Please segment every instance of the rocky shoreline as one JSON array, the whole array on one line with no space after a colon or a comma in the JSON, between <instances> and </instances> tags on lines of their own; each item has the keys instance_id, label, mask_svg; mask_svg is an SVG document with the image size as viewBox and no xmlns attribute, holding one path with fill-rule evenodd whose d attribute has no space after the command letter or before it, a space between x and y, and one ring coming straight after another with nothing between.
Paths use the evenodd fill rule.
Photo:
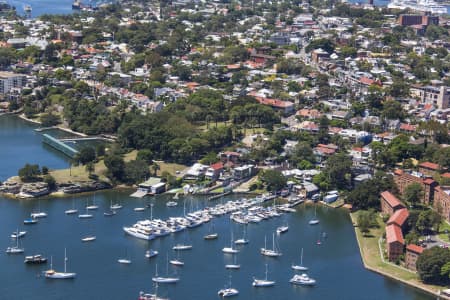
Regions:
<instances>
[{"instance_id":1,"label":"rocky shoreline","mask_svg":"<svg viewBox=\"0 0 450 300\"><path fill-rule=\"evenodd\" d=\"M60 195L67 195L100 190L109 189L113 187L111 184L101 181L79 181L75 182L59 183L55 189L51 190L47 183L38 181L38 182L23 183L15 177L11 177L0 185L0 193L6 196L17 199L36 198L46 196L53 194Z\"/></svg>"}]
</instances>

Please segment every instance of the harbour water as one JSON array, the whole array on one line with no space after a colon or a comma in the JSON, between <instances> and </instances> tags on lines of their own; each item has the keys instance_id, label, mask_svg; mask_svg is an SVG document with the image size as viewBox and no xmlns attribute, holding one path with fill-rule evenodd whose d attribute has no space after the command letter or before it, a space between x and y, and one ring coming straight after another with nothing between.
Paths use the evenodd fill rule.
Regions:
<instances>
[{"instance_id":1,"label":"harbour water","mask_svg":"<svg viewBox=\"0 0 450 300\"><path fill-rule=\"evenodd\" d=\"M177 284L169 286L159 285L158 294L171 299L218 299L217 291L227 285L230 273L232 284L240 293L237 299L434 299L431 296L368 271L363 268L352 225L346 211L317 206L317 215L321 222L314 227L307 224L314 215L314 206L299 206L296 212L255 224L247 224L247 237L250 243L241 247L236 262L241 265L241 270L227 271L223 265L234 262L233 256L222 253L221 249L229 245L232 231L236 239L243 235L243 226L231 222L228 215L212 220L219 239L207 242L202 237L209 232L210 224L148 242L125 235L121 228L144 218L150 218L150 209L137 213L132 209L154 203L153 217L163 219L184 214L182 202L186 200L186 208L195 210L211 204L205 198L196 196L180 197L178 206L169 208L164 204L173 197L166 195L143 199L129 198L130 190L119 191L107 191L64 198L35 200L13 200L0 197L0 299L136 299L140 291L153 291L151 279L155 273L156 263L160 275L174 274L175 270L180 279ZM11 116L0 116L0 181L14 174L25 162L36 163L53 168L67 167L67 159L40 143L40 136L32 131L33 126ZM49 265L24 266L23 255L7 255L3 250L15 243L8 236L17 229L29 231L20 241L26 255L39 253L53 259L53 267L58 271L63 270L64 248L67 248L68 259L67 263L68 271L77 273L77 279L64 281L51 280L41 277L41 271L48 269ZM304 248L303 264L310 268L309 275L317 280L317 286L308 288L293 286L288 282L294 273L291 269L291 263L300 263L300 248ZM259 249L264 246L265 235L271 248L272 234L277 227L289 223L289 231L276 239L283 254L277 259L260 256ZM186 265L175 269L171 266L167 267L167 257L171 259L177 257L171 247L180 241L193 244L192 250L182 252L180 258ZM68 216L63 213L74 204L83 213L87 202L99 205L93 219L79 220L76 215ZM268 278L277 282L273 288L255 288L251 286L253 277L263 278L267 262L269 271ZM26 226L21 222L38 208L48 214L48 218L40 219L38 224ZM108 209L111 202L120 203L124 206L114 217L104 217L102 213ZM144 255L149 248L159 250L159 255L149 260ZM88 243L80 242L85 235L95 235L98 240ZM116 259L124 257L131 259L131 265L120 265ZM217 203L241 196L234 195L212 202ZM323 243L317 245L319 237Z\"/></svg>"}]
</instances>

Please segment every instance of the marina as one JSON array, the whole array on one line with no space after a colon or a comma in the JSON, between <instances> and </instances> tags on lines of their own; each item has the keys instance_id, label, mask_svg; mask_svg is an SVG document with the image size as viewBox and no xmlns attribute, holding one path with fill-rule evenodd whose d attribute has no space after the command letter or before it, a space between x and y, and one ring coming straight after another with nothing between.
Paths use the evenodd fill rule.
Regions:
<instances>
[{"instance_id":1,"label":"marina","mask_svg":"<svg viewBox=\"0 0 450 300\"><path fill-rule=\"evenodd\" d=\"M40 209L49 215L37 223L26 227L27 235L23 238L25 253L14 255L0 255L0 263L2 267L0 293L4 299L57 299L57 295L65 295L65 299L137 299L141 291L155 293L155 286L152 281L157 263L161 268L159 275L166 275L166 253L171 257L178 256L172 247L178 244L191 244L192 249L181 254L184 267L169 266L169 277L173 274L173 268L177 268L176 276L180 279L175 285L160 285L157 291L158 297L166 299L215 299L219 290L228 284L228 274L233 271L232 286L240 292L234 299L266 300L275 299L400 299L435 299L433 297L364 269L355 238L353 226L346 210L317 206L317 216L321 223L315 226L307 225L314 215L314 206L307 204L299 204L293 212L255 223L249 222L246 226L246 239L252 241L244 246L237 245L240 250L237 262L242 267L231 271L224 268L225 264L234 264L234 257L221 253L222 247L230 245L230 231L237 237L241 237L245 226L230 220L230 214L214 218L214 231L219 237L207 242L203 237L212 231L209 225L196 226L182 232L147 241L125 234L122 228L152 217L150 208L138 214L132 208L141 206L142 202L153 203L153 219L165 220L184 215L182 205L167 208L166 203L173 200L171 195L160 195L150 198L138 199L129 197L130 191L113 190L96 192L95 204L100 208L88 212L94 217L84 220L64 213L68 208L77 209L84 214L87 201L92 201L93 194L82 194L58 199L44 198L40 200ZM41 143L40 136L31 130L32 126L19 120L12 120L10 116L0 117L0 138L11 142L0 148L0 155L3 167L0 171L0 181L14 174L33 156L33 162L53 168L64 168L68 166L67 158L61 154ZM2 222L0 229L0 248L5 249L17 243L10 236L12 232L23 229L22 221L27 219L37 206L37 201L15 200L0 197L0 215ZM58 271L64 270L64 248L67 248L67 272L76 272L76 280L46 280L41 274L50 266L43 264L29 265L24 263L24 257L38 254L53 260L53 268ZM295 273L291 267L293 263L299 264L301 248L304 248L306 264L309 268L308 275L318 281L315 287L303 287L288 283ZM284 255L276 259L260 255L259 251L267 235L267 245L271 248L272 236L276 228L289 223L289 231L283 234L277 242ZM180 196L179 202L186 197L193 203L196 211L213 205L252 197L232 194L211 202L202 196ZM252 277L264 278L264 267L267 262L269 271L268 279L277 283L273 288L252 288ZM79 238L85 236L90 227L95 228L96 241L87 245L81 242ZM105 217L103 213L109 211L111 203L120 203L123 207L112 217ZM327 232L327 237L319 248L315 242L322 232ZM149 248L160 253L150 259L144 256ZM119 258L133 260L132 264L124 265L118 262ZM346 277L340 276L345 269Z\"/></svg>"}]
</instances>

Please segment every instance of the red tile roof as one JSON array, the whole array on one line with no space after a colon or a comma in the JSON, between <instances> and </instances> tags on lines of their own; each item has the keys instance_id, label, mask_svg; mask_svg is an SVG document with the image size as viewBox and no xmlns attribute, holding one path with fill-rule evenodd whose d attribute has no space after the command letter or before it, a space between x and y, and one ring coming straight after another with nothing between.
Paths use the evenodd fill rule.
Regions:
<instances>
[{"instance_id":1,"label":"red tile roof","mask_svg":"<svg viewBox=\"0 0 450 300\"><path fill-rule=\"evenodd\" d=\"M405 222L409 215L409 213L407 209L405 208L397 210L396 210L392 216L391 216L387 222L388 225L393 224L395 224L401 227Z\"/></svg>"},{"instance_id":2,"label":"red tile roof","mask_svg":"<svg viewBox=\"0 0 450 300\"><path fill-rule=\"evenodd\" d=\"M216 163L211 165L210 167L215 170L218 170L223 169L224 166L222 162L218 162Z\"/></svg>"},{"instance_id":3,"label":"red tile roof","mask_svg":"<svg viewBox=\"0 0 450 300\"><path fill-rule=\"evenodd\" d=\"M445 172L447 173L443 173L441 176L446 178L450 178L450 172Z\"/></svg>"},{"instance_id":4,"label":"red tile roof","mask_svg":"<svg viewBox=\"0 0 450 300\"><path fill-rule=\"evenodd\" d=\"M394 174L397 175L402 175L403 174L403 170L397 169L395 171L394 169Z\"/></svg>"},{"instance_id":5,"label":"red tile roof","mask_svg":"<svg viewBox=\"0 0 450 300\"><path fill-rule=\"evenodd\" d=\"M436 182L431 178L427 178L423 180L423 183L427 185L430 185Z\"/></svg>"},{"instance_id":6,"label":"red tile roof","mask_svg":"<svg viewBox=\"0 0 450 300\"><path fill-rule=\"evenodd\" d=\"M388 206L395 208L393 207L402 206L403 208L403 204L398 200L398 198L388 191L385 191L381 193L382 198L390 205Z\"/></svg>"},{"instance_id":7,"label":"red tile roof","mask_svg":"<svg viewBox=\"0 0 450 300\"><path fill-rule=\"evenodd\" d=\"M406 248L407 250L415 253L420 254L423 252L424 248L423 248L420 246L413 244L408 244Z\"/></svg>"},{"instance_id":8,"label":"red tile roof","mask_svg":"<svg viewBox=\"0 0 450 300\"><path fill-rule=\"evenodd\" d=\"M400 128L400 130L409 131L415 132L413 131L415 131L417 126L415 125L408 124L404 123L401 123Z\"/></svg>"},{"instance_id":9,"label":"red tile roof","mask_svg":"<svg viewBox=\"0 0 450 300\"><path fill-rule=\"evenodd\" d=\"M393 224L386 226L386 239L389 244L396 242L401 242L399 243L404 244L404 240L403 235L401 231L400 227L394 224Z\"/></svg>"},{"instance_id":10,"label":"red tile roof","mask_svg":"<svg viewBox=\"0 0 450 300\"><path fill-rule=\"evenodd\" d=\"M257 101L261 104L266 105L277 108L285 108L294 106L294 103L293 103L289 101L285 101L277 99L266 98L262 97L255 97Z\"/></svg>"},{"instance_id":11,"label":"red tile roof","mask_svg":"<svg viewBox=\"0 0 450 300\"><path fill-rule=\"evenodd\" d=\"M315 150L323 154L331 155L335 153L336 151L333 149L328 148L324 147L316 147Z\"/></svg>"},{"instance_id":12,"label":"red tile roof","mask_svg":"<svg viewBox=\"0 0 450 300\"><path fill-rule=\"evenodd\" d=\"M434 170L439 170L439 165L434 163L428 162L424 162L420 164L419 163L419 167L421 167Z\"/></svg>"}]
</instances>

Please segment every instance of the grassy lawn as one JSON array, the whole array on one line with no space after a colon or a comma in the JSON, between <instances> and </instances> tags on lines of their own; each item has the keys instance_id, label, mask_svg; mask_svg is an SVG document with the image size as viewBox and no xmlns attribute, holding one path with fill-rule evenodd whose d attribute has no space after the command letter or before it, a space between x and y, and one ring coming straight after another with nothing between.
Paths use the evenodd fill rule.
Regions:
<instances>
[{"instance_id":1,"label":"grassy lawn","mask_svg":"<svg viewBox=\"0 0 450 300\"><path fill-rule=\"evenodd\" d=\"M443 220L439 228L439 238L443 240L443 241L450 242L449 236L450 232L450 224L444 220ZM445 233L446 229L447 230L449 234Z\"/></svg>"},{"instance_id":2,"label":"grassy lawn","mask_svg":"<svg viewBox=\"0 0 450 300\"><path fill-rule=\"evenodd\" d=\"M371 228L369 233L365 236L360 232L359 227L355 226L355 230L363 261L367 267L388 275L396 279L398 279L417 287L427 289L435 292L443 288L438 286L426 285L420 282L418 275L395 265L389 263L383 262L380 256L378 241L385 231L385 227L380 216L377 217L379 228ZM359 212L355 212L350 214L353 224L356 224L357 217ZM384 243L381 249L385 248Z\"/></svg>"},{"instance_id":3,"label":"grassy lawn","mask_svg":"<svg viewBox=\"0 0 450 300\"><path fill-rule=\"evenodd\" d=\"M52 170L49 172L58 182L81 181L86 181L90 180L88 172L86 171L86 167L82 165L76 166L71 165L71 168L64 169ZM157 162L160 167L158 174L159 175L164 171L166 171L175 176L176 171L180 171L185 170L186 166L178 164L173 163ZM106 171L106 167L102 159L99 162L95 164L95 169L94 174L98 175L100 180L109 181L107 177L104 175ZM135 150L128 153L123 156L125 162L127 162L135 159L137 154L137 150ZM150 171L153 172L150 165L149 167Z\"/></svg>"}]
</instances>

